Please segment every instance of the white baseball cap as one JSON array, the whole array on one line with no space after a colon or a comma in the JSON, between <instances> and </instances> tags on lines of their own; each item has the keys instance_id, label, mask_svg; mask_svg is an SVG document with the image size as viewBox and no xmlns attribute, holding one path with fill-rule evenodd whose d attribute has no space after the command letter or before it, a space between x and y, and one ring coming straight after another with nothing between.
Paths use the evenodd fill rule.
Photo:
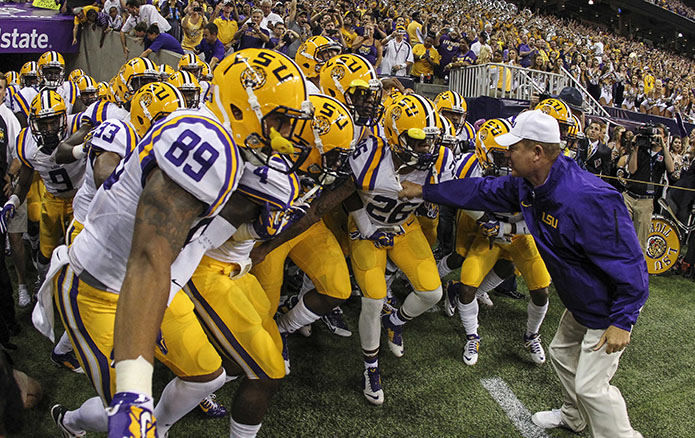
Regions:
<instances>
[{"instance_id":1,"label":"white baseball cap","mask_svg":"<svg viewBox=\"0 0 695 438\"><path fill-rule=\"evenodd\" d=\"M539 110L526 111L517 116L509 133L503 134L494 139L500 146L509 146L525 139L537 141L545 143L559 143L561 142L559 125L555 118Z\"/></svg>"}]
</instances>

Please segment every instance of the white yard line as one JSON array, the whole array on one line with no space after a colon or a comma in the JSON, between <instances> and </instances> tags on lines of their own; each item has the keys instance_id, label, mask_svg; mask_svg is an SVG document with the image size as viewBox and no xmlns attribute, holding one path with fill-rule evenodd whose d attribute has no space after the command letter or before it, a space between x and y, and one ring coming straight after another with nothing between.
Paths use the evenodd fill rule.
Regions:
<instances>
[{"instance_id":1,"label":"white yard line","mask_svg":"<svg viewBox=\"0 0 695 438\"><path fill-rule=\"evenodd\" d=\"M516 396L503 379L496 377L493 378L481 379L481 384L489 393L492 397L500 406L524 438L550 438L544 429L540 428L531 422L531 414Z\"/></svg>"}]
</instances>

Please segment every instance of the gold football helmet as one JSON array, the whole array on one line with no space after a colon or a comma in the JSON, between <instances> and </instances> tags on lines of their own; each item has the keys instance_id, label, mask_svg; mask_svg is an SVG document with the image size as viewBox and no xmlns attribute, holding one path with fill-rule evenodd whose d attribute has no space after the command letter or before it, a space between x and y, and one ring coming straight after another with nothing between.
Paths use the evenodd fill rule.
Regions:
<instances>
[{"instance_id":1,"label":"gold football helmet","mask_svg":"<svg viewBox=\"0 0 695 438\"><path fill-rule=\"evenodd\" d=\"M20 78L19 74L15 71L7 71L9 72L5 73L5 77L7 82L7 86L14 85L19 85L20 83Z\"/></svg>"},{"instance_id":2,"label":"gold football helmet","mask_svg":"<svg viewBox=\"0 0 695 438\"><path fill-rule=\"evenodd\" d=\"M183 56L180 60L178 64L178 69L181 71L187 71L194 75L198 81L200 79L204 64L197 55L190 53Z\"/></svg>"},{"instance_id":3,"label":"gold football helmet","mask_svg":"<svg viewBox=\"0 0 695 438\"><path fill-rule=\"evenodd\" d=\"M182 94L186 100L186 104L187 108L199 108L201 88L197 79L189 71L178 71L171 75L167 80L167 82L175 86Z\"/></svg>"},{"instance_id":4,"label":"gold football helmet","mask_svg":"<svg viewBox=\"0 0 695 438\"><path fill-rule=\"evenodd\" d=\"M37 62L38 69L39 81L42 85L48 88L55 89L62 85L64 81L65 63L63 56L59 53L55 51L49 51L42 54Z\"/></svg>"},{"instance_id":5,"label":"gold football helmet","mask_svg":"<svg viewBox=\"0 0 695 438\"><path fill-rule=\"evenodd\" d=\"M437 95L434 100L437 110L453 124L456 134L459 134L464 127L467 114L467 104L464 98L458 93L454 91L445 91Z\"/></svg>"},{"instance_id":6,"label":"gold football helmet","mask_svg":"<svg viewBox=\"0 0 695 438\"><path fill-rule=\"evenodd\" d=\"M45 154L50 155L65 135L67 131L67 109L64 100L56 91L49 89L44 89L33 98L30 106L29 121L30 130L40 149Z\"/></svg>"},{"instance_id":7,"label":"gold football helmet","mask_svg":"<svg viewBox=\"0 0 695 438\"><path fill-rule=\"evenodd\" d=\"M68 77L68 81L76 83L78 79L86 74L82 69L74 69L69 73Z\"/></svg>"},{"instance_id":8,"label":"gold football helmet","mask_svg":"<svg viewBox=\"0 0 695 438\"><path fill-rule=\"evenodd\" d=\"M77 87L79 91L80 98L86 107L92 103L98 100L98 85L91 76L83 75L78 79L77 83Z\"/></svg>"},{"instance_id":9,"label":"gold football helmet","mask_svg":"<svg viewBox=\"0 0 695 438\"><path fill-rule=\"evenodd\" d=\"M172 67L167 64L160 64L158 68L160 75L161 81L167 81L169 77L175 73L175 71Z\"/></svg>"},{"instance_id":10,"label":"gold football helmet","mask_svg":"<svg viewBox=\"0 0 695 438\"><path fill-rule=\"evenodd\" d=\"M143 137L154 123L167 116L172 112L181 108L186 108L186 103L185 99L178 89L169 83L159 82L146 84L140 88L133 96L131 101L130 118L131 123L139 135Z\"/></svg>"},{"instance_id":11,"label":"gold football helmet","mask_svg":"<svg viewBox=\"0 0 695 438\"><path fill-rule=\"evenodd\" d=\"M103 100L116 103L115 102L109 83L105 82L99 82L97 85L97 98Z\"/></svg>"},{"instance_id":12,"label":"gold football helmet","mask_svg":"<svg viewBox=\"0 0 695 438\"><path fill-rule=\"evenodd\" d=\"M208 81L208 82L212 81L212 75L210 72L210 68L208 64L204 61L200 61L202 62L202 67L199 81Z\"/></svg>"},{"instance_id":13,"label":"gold football helmet","mask_svg":"<svg viewBox=\"0 0 695 438\"><path fill-rule=\"evenodd\" d=\"M511 169L509 159L506 155L508 147L500 145L495 140L498 136L508 133L511 129L511 123L504 119L490 119L483 123L480 127L476 135L475 142L475 152L481 167L485 175L492 175L496 176L505 175L511 173Z\"/></svg>"},{"instance_id":14,"label":"gold football helmet","mask_svg":"<svg viewBox=\"0 0 695 438\"><path fill-rule=\"evenodd\" d=\"M363 126L374 126L383 116L384 107L381 103L383 87L372 65L361 56L352 54L337 55L325 63L320 72L320 87L323 93L335 98L345 104L351 112L356 125Z\"/></svg>"},{"instance_id":15,"label":"gold football helmet","mask_svg":"<svg viewBox=\"0 0 695 438\"><path fill-rule=\"evenodd\" d=\"M442 123L435 106L429 99L415 94L401 96L388 108L384 117L384 127L387 139L392 150L400 159L404 165L419 170L425 170L430 168L437 160L442 137Z\"/></svg>"},{"instance_id":16,"label":"gold football helmet","mask_svg":"<svg viewBox=\"0 0 695 438\"><path fill-rule=\"evenodd\" d=\"M303 120L310 120L313 115L313 109L309 100L304 76L294 62L284 54L265 49L243 49L225 58L215 69L212 83L213 89L213 97L208 107L231 132L236 143L242 150L247 160L258 166L266 165L272 167L270 158L273 153L279 153L288 162L289 168L278 168L279 172L292 173L306 158L311 149L302 144L293 144L296 130Z\"/></svg>"},{"instance_id":17,"label":"gold football helmet","mask_svg":"<svg viewBox=\"0 0 695 438\"><path fill-rule=\"evenodd\" d=\"M314 94L309 96L309 100L314 107L314 115L312 119L303 121L300 128L296 133L299 143L309 144L312 148L306 160L299 166L298 170L314 178L321 185L325 187L332 186L350 176L349 165L349 158L354 149L354 143L355 125L347 108L338 100L325 95Z\"/></svg>"},{"instance_id":18,"label":"gold football helmet","mask_svg":"<svg viewBox=\"0 0 695 438\"><path fill-rule=\"evenodd\" d=\"M322 36L313 36L301 44L296 53L295 57L295 61L307 78L313 78L318 76L324 63L341 52L341 47L336 43Z\"/></svg>"},{"instance_id":19,"label":"gold football helmet","mask_svg":"<svg viewBox=\"0 0 695 438\"><path fill-rule=\"evenodd\" d=\"M446 147L453 151L456 149L457 141L456 136L456 132L453 124L448 118L444 116L440 112L439 116L441 120L442 126L442 138L441 145Z\"/></svg>"},{"instance_id":20,"label":"gold football helmet","mask_svg":"<svg viewBox=\"0 0 695 438\"><path fill-rule=\"evenodd\" d=\"M126 62L119 72L121 85L124 86L123 97L124 101L128 102L137 90L144 85L152 82L156 82L160 80L160 74L157 65L152 61L147 58L136 57Z\"/></svg>"},{"instance_id":21,"label":"gold football helmet","mask_svg":"<svg viewBox=\"0 0 695 438\"><path fill-rule=\"evenodd\" d=\"M566 140L570 128L575 124L571 110L568 105L561 100L553 98L549 98L539 102L534 109L539 110L551 116L557 120L559 124L561 137L562 140Z\"/></svg>"},{"instance_id":22,"label":"gold football helmet","mask_svg":"<svg viewBox=\"0 0 695 438\"><path fill-rule=\"evenodd\" d=\"M38 86L39 82L38 77L38 67L36 61L29 61L24 64L20 70L20 87L33 87Z\"/></svg>"}]
</instances>

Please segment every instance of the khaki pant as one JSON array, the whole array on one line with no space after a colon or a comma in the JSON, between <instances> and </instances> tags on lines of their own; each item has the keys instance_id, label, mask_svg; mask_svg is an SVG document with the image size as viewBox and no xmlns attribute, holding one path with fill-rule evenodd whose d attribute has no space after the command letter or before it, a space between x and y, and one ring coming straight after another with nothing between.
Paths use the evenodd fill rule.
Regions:
<instances>
[{"instance_id":1,"label":"khaki pant","mask_svg":"<svg viewBox=\"0 0 695 438\"><path fill-rule=\"evenodd\" d=\"M609 384L617 368L622 352L607 354L604 345L599 351L593 351L605 330L589 329L578 323L570 312L566 310L561 318L558 329L550 345L549 350L551 362L562 384L563 394L562 418L570 429L579 432L589 425L594 438L639 438L643 436L631 427L625 402L618 388Z\"/></svg>"},{"instance_id":2,"label":"khaki pant","mask_svg":"<svg viewBox=\"0 0 695 438\"><path fill-rule=\"evenodd\" d=\"M654 199L637 199L624 192L623 194L624 202L633 221L638 239L643 251L645 251L650 228L654 205Z\"/></svg>"}]
</instances>

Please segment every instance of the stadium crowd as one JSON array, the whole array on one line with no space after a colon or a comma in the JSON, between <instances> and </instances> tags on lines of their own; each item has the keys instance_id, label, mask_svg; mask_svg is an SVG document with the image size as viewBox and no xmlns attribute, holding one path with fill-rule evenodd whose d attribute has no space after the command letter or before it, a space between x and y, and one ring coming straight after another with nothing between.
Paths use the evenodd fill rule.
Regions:
<instances>
[{"instance_id":1,"label":"stadium crowd","mask_svg":"<svg viewBox=\"0 0 695 438\"><path fill-rule=\"evenodd\" d=\"M53 341L53 305L65 331L50 354L51 360L72 371L86 373L97 395L72 410L55 403L50 415L65 438L90 431L126 431L135 427L153 430L152 414L161 435L197 405L210 418L228 415L213 393L233 377L245 375L231 408L231 437L255 437L278 383L291 369L286 337L295 332L310 336L312 324L320 319L336 336L352 335L339 307L356 289L362 294L359 322L364 397L375 406L384 403L379 356L381 330L386 331L388 348L397 358L404 355L403 327L443 299L446 315L459 314L466 335L462 362L473 367L482 351L478 323L479 306L493 303L487 293L522 274L530 294L522 340L531 364L547 362L539 331L547 312L550 281L570 285L558 293L569 310L554 341L549 354L564 387L564 408L533 415L539 427L591 428L595 436L640 436L630 425L621 395L609 383L648 293L644 257L650 220L663 183L675 185L695 175L695 133L670 132L665 126L632 130L584 117L580 91L570 86L556 96L543 96L517 119L467 120L467 100L450 90L430 100L403 86L398 78L445 83L451 66L495 62L554 72L569 70L597 99L655 115L695 117L693 63L675 54L651 51L639 44L554 17L537 16L505 3L470 2L464 17L453 3L403 4L297 2L219 3L164 1L154 5L134 0L108 0L102 5L75 9L75 35L86 26L120 33L124 57L132 56L127 33L144 40L144 52L126 61L109 82L98 82L83 70L66 71L63 56L51 51L0 78L2 168L6 183L0 223L15 270L20 308L36 302L33 323ZM539 214L527 202L557 206L563 194L553 192L560 173L577 175L597 197L586 201L615 247L592 245L576 226L576 241L567 243L568 224L589 222L563 211ZM0 341L8 351L18 330L8 272L1 270ZM155 357L175 374L154 407L150 378ZM303 292L279 304L287 258L296 266ZM480 186L467 199L454 202L455 183L480 184L479 175L510 184ZM147 57L163 48L182 55L177 66L157 65ZM32 291L27 285L23 238L39 275ZM391 292L390 283L400 271L412 285L405 298ZM596 346L578 368L579 346L584 335ZM554 252L559 248L583 259L572 267ZM404 196L405 182L426 187L415 196ZM583 291L572 285L572 274L587 280ZM440 280L460 268L460 282ZM624 258L614 258L614 247L624 250ZM438 185L437 201L426 202ZM603 199L611 212L595 203Z\"/></svg>"}]
</instances>

